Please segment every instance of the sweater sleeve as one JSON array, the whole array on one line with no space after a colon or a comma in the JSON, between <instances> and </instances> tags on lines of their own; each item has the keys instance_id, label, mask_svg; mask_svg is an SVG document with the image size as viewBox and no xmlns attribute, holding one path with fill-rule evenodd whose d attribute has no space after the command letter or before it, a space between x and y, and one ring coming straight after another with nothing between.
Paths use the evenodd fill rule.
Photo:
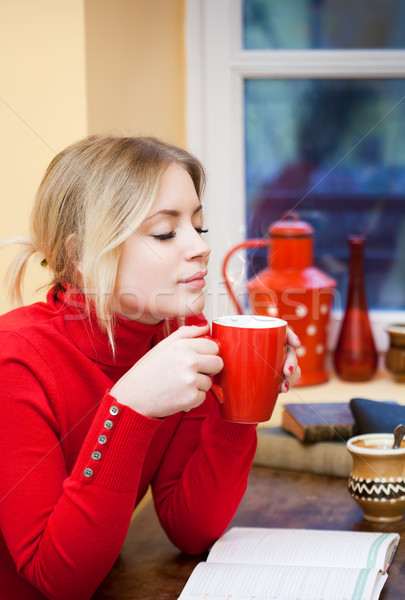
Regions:
<instances>
[{"instance_id":1,"label":"sweater sleeve","mask_svg":"<svg viewBox=\"0 0 405 600\"><path fill-rule=\"evenodd\" d=\"M120 404L107 393L99 399L89 428L71 473L67 473L63 443L69 443L68 436L74 435L74 431L67 432L65 440L60 440L60 420L49 403L49 394L56 393L53 375L43 361L40 379L36 377L18 357L0 359L1 377L0 417L3 425L0 440L0 527L9 551L21 576L27 580L47 598L60 600L75 598L79 600L90 598L115 561L123 544L134 508L139 481L146 452L153 436L161 425L160 421L147 418ZM29 348L30 356L35 354L35 348Z\"/></svg>"},{"instance_id":2,"label":"sweater sleeve","mask_svg":"<svg viewBox=\"0 0 405 600\"><path fill-rule=\"evenodd\" d=\"M244 494L257 443L256 426L233 423L223 420L211 393L208 392L206 402L200 407L185 414L167 451L152 486L155 504L160 521L168 536L175 545L187 553L196 554L206 551L223 533L234 515Z\"/></svg>"}]
</instances>

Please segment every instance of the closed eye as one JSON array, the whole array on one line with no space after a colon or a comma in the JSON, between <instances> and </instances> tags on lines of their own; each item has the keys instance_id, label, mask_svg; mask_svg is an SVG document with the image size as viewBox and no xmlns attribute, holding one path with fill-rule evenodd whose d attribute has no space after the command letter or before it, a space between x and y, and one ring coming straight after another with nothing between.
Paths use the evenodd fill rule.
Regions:
<instances>
[{"instance_id":1,"label":"closed eye","mask_svg":"<svg viewBox=\"0 0 405 600\"><path fill-rule=\"evenodd\" d=\"M166 234L159 234L153 235L153 238L159 241L166 241L170 239L173 239L176 235L176 233L177 232L173 231ZM195 229L199 235L204 234L208 232L208 229L204 229L200 227L195 227Z\"/></svg>"},{"instance_id":2,"label":"closed eye","mask_svg":"<svg viewBox=\"0 0 405 600\"><path fill-rule=\"evenodd\" d=\"M173 231L166 234L153 235L153 238L160 241L164 241L175 238L176 232Z\"/></svg>"}]
</instances>

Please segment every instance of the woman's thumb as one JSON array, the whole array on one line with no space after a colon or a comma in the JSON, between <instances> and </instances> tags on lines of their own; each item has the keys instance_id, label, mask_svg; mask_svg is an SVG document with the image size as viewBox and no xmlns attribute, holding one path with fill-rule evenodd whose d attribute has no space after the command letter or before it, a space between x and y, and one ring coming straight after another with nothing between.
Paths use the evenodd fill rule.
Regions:
<instances>
[{"instance_id":1,"label":"woman's thumb","mask_svg":"<svg viewBox=\"0 0 405 600\"><path fill-rule=\"evenodd\" d=\"M209 327L208 323L203 325L198 325L182 326L178 329L166 339L179 339L194 338L206 335L209 333Z\"/></svg>"}]
</instances>

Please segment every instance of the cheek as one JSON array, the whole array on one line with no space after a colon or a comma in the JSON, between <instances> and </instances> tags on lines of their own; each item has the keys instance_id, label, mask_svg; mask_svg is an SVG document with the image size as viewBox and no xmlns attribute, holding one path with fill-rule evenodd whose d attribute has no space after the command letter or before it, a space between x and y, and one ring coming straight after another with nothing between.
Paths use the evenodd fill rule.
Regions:
<instances>
[{"instance_id":1,"label":"cheek","mask_svg":"<svg viewBox=\"0 0 405 600\"><path fill-rule=\"evenodd\" d=\"M120 288L126 288L133 291L139 290L150 293L161 288L167 287L167 283L170 279L170 267L165 260L158 258L155 260L143 260L132 261L130 268L128 268L121 274L120 283Z\"/></svg>"},{"instance_id":2,"label":"cheek","mask_svg":"<svg viewBox=\"0 0 405 600\"><path fill-rule=\"evenodd\" d=\"M125 242L120 259L117 276L117 289L119 293L136 294L141 294L144 299L165 291L172 290L178 274L179 257L172 241L167 244L154 244L139 236L125 246Z\"/></svg>"}]
</instances>

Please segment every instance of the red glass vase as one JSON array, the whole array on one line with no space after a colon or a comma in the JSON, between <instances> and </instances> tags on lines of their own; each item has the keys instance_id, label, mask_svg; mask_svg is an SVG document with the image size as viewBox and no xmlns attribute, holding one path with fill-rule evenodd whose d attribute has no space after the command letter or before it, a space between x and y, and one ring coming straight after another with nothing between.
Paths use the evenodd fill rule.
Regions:
<instances>
[{"instance_id":1,"label":"red glass vase","mask_svg":"<svg viewBox=\"0 0 405 600\"><path fill-rule=\"evenodd\" d=\"M374 374L377 367L377 354L368 314L364 280L364 250L365 238L361 236L349 236L350 252L350 263L348 291L345 312L334 357L335 370L341 379L349 381L368 381Z\"/></svg>"}]
</instances>

